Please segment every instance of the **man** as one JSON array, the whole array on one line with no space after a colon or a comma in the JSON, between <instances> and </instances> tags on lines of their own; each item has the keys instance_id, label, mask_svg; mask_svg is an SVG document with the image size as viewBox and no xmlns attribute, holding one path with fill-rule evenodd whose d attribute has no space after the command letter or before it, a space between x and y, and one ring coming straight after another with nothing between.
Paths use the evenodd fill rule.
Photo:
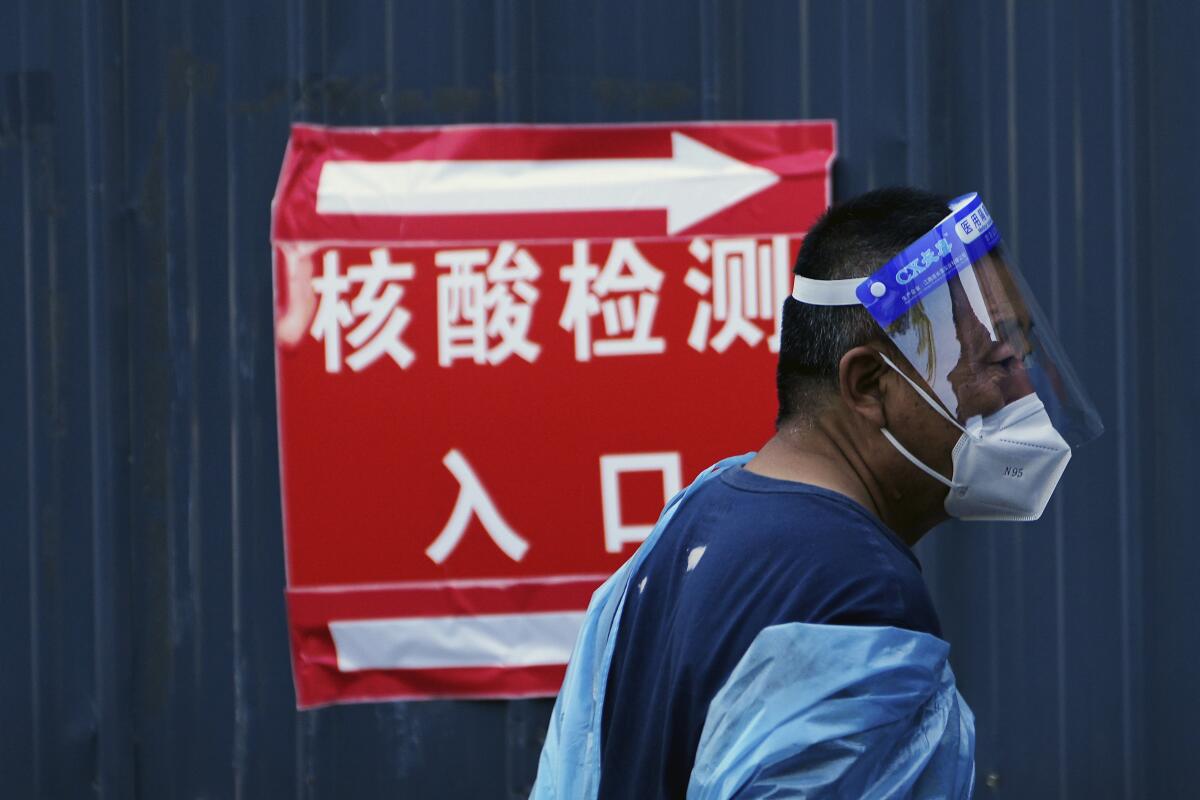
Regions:
<instances>
[{"instance_id":1,"label":"man","mask_svg":"<svg viewBox=\"0 0 1200 800\"><path fill-rule=\"evenodd\" d=\"M1100 433L1094 410L1073 381L1042 320L1007 261L987 211L974 194L948 202L924 191L902 188L873 191L829 210L806 236L795 265L796 289L784 305L777 382L779 409L775 435L754 455L718 463L670 503L646 544L594 597L551 722L533 796L583 798L782 796L883 797L967 797L973 789L974 718L955 687L939 622L911 548L928 530L951 515L967 519L1037 519L1076 444Z\"/></svg>"}]
</instances>

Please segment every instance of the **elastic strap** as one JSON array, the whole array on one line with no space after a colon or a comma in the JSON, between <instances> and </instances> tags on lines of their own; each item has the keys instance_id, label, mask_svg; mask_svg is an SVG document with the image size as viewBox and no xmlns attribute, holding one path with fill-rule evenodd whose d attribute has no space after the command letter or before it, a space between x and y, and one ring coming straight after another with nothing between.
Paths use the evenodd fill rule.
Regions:
<instances>
[{"instance_id":1,"label":"elastic strap","mask_svg":"<svg viewBox=\"0 0 1200 800\"><path fill-rule=\"evenodd\" d=\"M887 428L882 428L881 431L887 440L907 459L915 466L937 481L952 489L955 488L956 484L925 464L902 445Z\"/></svg>"},{"instance_id":2,"label":"elastic strap","mask_svg":"<svg viewBox=\"0 0 1200 800\"><path fill-rule=\"evenodd\" d=\"M963 433L967 433L966 429L938 402L933 399L922 387L913 380L903 371L896 366L887 355L881 352L877 351L883 361L902 377L931 407Z\"/></svg>"},{"instance_id":3,"label":"elastic strap","mask_svg":"<svg viewBox=\"0 0 1200 800\"><path fill-rule=\"evenodd\" d=\"M857 278L830 280L818 280L796 275L793 286L792 297L799 301L812 305L829 306L839 306L860 305L856 292L857 286L862 283L863 278Z\"/></svg>"}]
</instances>

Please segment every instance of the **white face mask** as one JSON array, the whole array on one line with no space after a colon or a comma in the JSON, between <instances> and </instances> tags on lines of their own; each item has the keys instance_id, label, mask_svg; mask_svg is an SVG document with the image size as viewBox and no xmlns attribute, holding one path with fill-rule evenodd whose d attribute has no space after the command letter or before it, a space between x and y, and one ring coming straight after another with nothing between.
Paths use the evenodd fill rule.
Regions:
<instances>
[{"instance_id":1,"label":"white face mask","mask_svg":"<svg viewBox=\"0 0 1200 800\"><path fill-rule=\"evenodd\" d=\"M1034 394L1018 399L990 415L971 417L963 427L883 353L882 359L907 381L929 405L963 432L952 452L953 474L949 480L913 456L885 427L881 432L903 456L928 475L950 488L943 505L950 516L963 520L1030 521L1040 518L1071 456L1071 448L1053 426L1041 400Z\"/></svg>"}]
</instances>

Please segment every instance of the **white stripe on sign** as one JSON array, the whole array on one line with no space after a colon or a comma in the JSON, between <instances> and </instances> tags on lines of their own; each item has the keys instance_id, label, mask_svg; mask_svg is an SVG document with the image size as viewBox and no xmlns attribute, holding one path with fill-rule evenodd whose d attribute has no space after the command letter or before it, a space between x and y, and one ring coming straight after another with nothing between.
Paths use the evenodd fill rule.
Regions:
<instances>
[{"instance_id":1,"label":"white stripe on sign","mask_svg":"<svg viewBox=\"0 0 1200 800\"><path fill-rule=\"evenodd\" d=\"M510 667L566 664L585 616L583 611L465 616L401 618L340 621L330 621L329 628L336 648L339 671L346 672L373 669L419 669L494 666Z\"/></svg>"}]
</instances>

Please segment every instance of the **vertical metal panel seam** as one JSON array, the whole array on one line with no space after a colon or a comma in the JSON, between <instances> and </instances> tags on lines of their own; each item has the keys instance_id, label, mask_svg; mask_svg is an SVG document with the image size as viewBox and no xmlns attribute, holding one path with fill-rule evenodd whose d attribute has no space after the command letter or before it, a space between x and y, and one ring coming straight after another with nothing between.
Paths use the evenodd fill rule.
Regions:
<instances>
[{"instance_id":1,"label":"vertical metal panel seam","mask_svg":"<svg viewBox=\"0 0 1200 800\"><path fill-rule=\"evenodd\" d=\"M164 599L170 621L167 651L162 667L167 674L164 679L169 697L165 698L163 716L171 727L188 727L183 707L189 700L180 688L177 659L181 648L187 645L186 604L179 599L187 590L187 541L179 542L187 530L179 531L178 522L180 505L186 510L187 499L177 485L177 474L187 466L184 444L179 441L178 422L180 411L177 401L181 368L177 351L180 304L177 273L181 259L172 238L178 223L174 218L171 182L178 157L170 132L170 74L163 92L166 101L160 109L159 125L162 157L161 174L155 176L163 207L158 210L162 218L163 255L164 349L169 363L163 368L168 381L164 415L166 451L163 455L165 503L164 535L166 540L166 592ZM163 781L177 792L184 792L195 772L191 768L191 748L184 746L185 738L169 741L166 749L171 764L170 775ZM162 43L170 40L165 11L159 18L158 34Z\"/></svg>"},{"instance_id":2,"label":"vertical metal panel seam","mask_svg":"<svg viewBox=\"0 0 1200 800\"><path fill-rule=\"evenodd\" d=\"M995 760L990 764L983 765L989 772L1000 769L1003 752L999 710L1002 706L1000 658L1001 649L1000 632L1000 586L999 563L1000 542L996 523L987 523L983 532L987 539L987 598L988 686L989 712L987 726L987 741ZM984 154L983 193L985 197L994 197L992 176L995 169L995 159L993 155L991 129L991 103L984 102L980 104L981 122L981 135L980 152ZM977 38L976 49L982 63L989 63L988 52L987 25L974 25L973 29ZM986 19L986 4L981 0L977 4L977 20Z\"/></svg>"},{"instance_id":3,"label":"vertical metal panel seam","mask_svg":"<svg viewBox=\"0 0 1200 800\"><path fill-rule=\"evenodd\" d=\"M503 0L495 0L492 10L492 27L493 60L492 67L493 112L496 122L513 122L514 118L509 109L511 105L511 92L510 77L514 72L514 44L512 35L513 23L513 10L510 2Z\"/></svg>"},{"instance_id":4,"label":"vertical metal panel seam","mask_svg":"<svg viewBox=\"0 0 1200 800\"><path fill-rule=\"evenodd\" d=\"M732 11L734 22L733 52L732 57L727 63L731 65L735 73L734 88L734 102L732 110L727 104L721 111L722 118L731 119L739 119L744 118L746 105L745 62L745 54L746 44L744 4L740 3L732 7Z\"/></svg>"},{"instance_id":5,"label":"vertical metal panel seam","mask_svg":"<svg viewBox=\"0 0 1200 800\"><path fill-rule=\"evenodd\" d=\"M635 85L644 85L646 78L644 51L643 43L645 36L643 15L645 8L645 4L637 4L626 23L632 40L632 56ZM646 113L645 107L635 103L636 112L635 117L644 120Z\"/></svg>"},{"instance_id":6,"label":"vertical metal panel seam","mask_svg":"<svg viewBox=\"0 0 1200 800\"><path fill-rule=\"evenodd\" d=\"M1060 800L1069 798L1069 753L1067 745L1066 613L1065 570L1065 509L1070 496L1065 494L1053 505L1054 556L1055 643L1056 731L1057 784ZM1060 193L1058 177L1058 141L1057 118L1054 112L1058 99L1057 67L1055 43L1057 19L1053 5L1048 15L1046 52L1053 55L1047 61L1049 94L1048 133L1048 188L1050 196L1049 209L1049 243L1051 276L1050 319L1053 326L1058 328L1060 313L1060 249L1062 245L1058 227Z\"/></svg>"},{"instance_id":7,"label":"vertical metal panel seam","mask_svg":"<svg viewBox=\"0 0 1200 800\"><path fill-rule=\"evenodd\" d=\"M465 88L465 60L463 14L462 0L450 0L453 18L453 29L455 33L452 37L453 86L457 90ZM457 112L457 121L461 122L464 114L464 110L460 107Z\"/></svg>"},{"instance_id":8,"label":"vertical metal panel seam","mask_svg":"<svg viewBox=\"0 0 1200 800\"><path fill-rule=\"evenodd\" d=\"M197 170L195 45L192 18L194 6L188 1L181 10L184 56L187 60L184 76L186 96L185 103L183 207L185 284L187 370L189 390L186 399L188 450L187 499L184 535L186 539L189 578L188 593L192 631L192 681L197 688L202 685L204 669L204 640L207 623L203 598L205 578L201 548L204 499L201 479L204 455L201 436L202 409L199 396L202 385L200 370L200 267L197 252ZM199 703L192 697L189 710L195 722L199 722Z\"/></svg>"},{"instance_id":9,"label":"vertical metal panel seam","mask_svg":"<svg viewBox=\"0 0 1200 800\"><path fill-rule=\"evenodd\" d=\"M1146 116L1140 112L1143 85L1138 78L1139 55L1144 41L1138 34L1149 28L1150 12L1136 2L1126 2L1127 23L1122 32L1124 39L1122 51L1129 66L1124 72L1122 86L1126 100L1125 118L1127 136L1123 141L1122 166L1130 200L1126 223L1127 281L1133 291L1128 329L1136 342L1129 362L1133 371L1131 417L1137 426L1131 439L1129 473L1132 496L1127 520L1130 527L1129 545L1131 584L1131 672L1129 679L1133 696L1131 706L1132 763L1131 782L1134 787L1147 786L1146 670L1146 569L1147 541L1134 526L1140 523L1147 507L1142 465L1156 461L1154 454L1147 457L1144 443L1150 441L1151 454L1155 445L1146 431L1153 428L1146 421L1154 418L1151 404L1147 402L1147 384L1144 371L1150 361L1140 358L1147 331L1143 323L1151 316L1146 310L1154 307L1155 289L1139 280L1134 259L1140 259L1142 237L1146 229L1141 223L1148 215L1142 188L1149 180L1139 168L1139 157L1144 151L1139 145Z\"/></svg>"},{"instance_id":10,"label":"vertical metal panel seam","mask_svg":"<svg viewBox=\"0 0 1200 800\"><path fill-rule=\"evenodd\" d=\"M1012 256L1019 264L1021 253L1021 225L1017 199L1019 188L1019 133L1017 96L1018 84L1016 50L1017 29L1014 0L1006 0L1004 9L1005 21L1005 47L1004 52L1006 137L1008 216L1005 225L1005 248L1011 248ZM1018 649L1017 661L1022 662L1029 657L1031 648L1027 647L1025 601L1026 587L1024 534L1018 532L1010 538L1012 555L1011 587L1008 593L1012 607L1010 617L1016 632L1011 648ZM997 665L1001 660L1001 650L998 641L992 657ZM997 743L997 751L1004 755L1006 750ZM1002 697L1005 691L997 685L997 691ZM992 611L999 616L998 604ZM997 670L998 675L1003 675L1004 670ZM999 718L999 706L994 711Z\"/></svg>"},{"instance_id":11,"label":"vertical metal panel seam","mask_svg":"<svg viewBox=\"0 0 1200 800\"><path fill-rule=\"evenodd\" d=\"M229 476L230 496L231 627L233 670L233 723L232 782L234 797L239 800L246 796L246 768L249 746L249 711L246 698L242 582L243 578L241 500L241 466L240 431L242 424L239 371L240 353L238 332L237 231L238 210L235 156L238 152L234 108L234 63L230 32L234 2L224 0L225 44L223 49L226 150L226 259L227 301L229 305L228 330L229 361L228 368L230 415L229 441L230 453Z\"/></svg>"},{"instance_id":12,"label":"vertical metal panel seam","mask_svg":"<svg viewBox=\"0 0 1200 800\"><path fill-rule=\"evenodd\" d=\"M702 119L715 119L720 102L719 89L719 80L721 59L717 39L717 21L715 17L714 5L710 2L706 2L701 5L699 16L700 58L700 113Z\"/></svg>"},{"instance_id":13,"label":"vertical metal panel seam","mask_svg":"<svg viewBox=\"0 0 1200 800\"><path fill-rule=\"evenodd\" d=\"M1072 136L1073 160L1073 228L1075 236L1075 253L1073 277L1073 294L1078 296L1084 249L1084 173L1083 156L1082 89L1080 75L1080 63L1082 59L1077 36L1073 42L1072 55Z\"/></svg>"},{"instance_id":14,"label":"vertical metal panel seam","mask_svg":"<svg viewBox=\"0 0 1200 800\"><path fill-rule=\"evenodd\" d=\"M799 80L800 84L800 113L802 118L811 118L811 73L808 67L810 62L809 57L809 0L799 0L799 29L797 37L799 52L798 65L800 72Z\"/></svg>"},{"instance_id":15,"label":"vertical metal panel seam","mask_svg":"<svg viewBox=\"0 0 1200 800\"><path fill-rule=\"evenodd\" d=\"M536 60L537 50L536 43L538 39L538 14L532 2L528 19L530 28L529 33L530 51L532 62L530 70L530 76L528 82L530 119L527 121L538 122L542 120L539 101L539 87L541 82L538 78L538 72Z\"/></svg>"},{"instance_id":16,"label":"vertical metal panel seam","mask_svg":"<svg viewBox=\"0 0 1200 800\"><path fill-rule=\"evenodd\" d=\"M384 22L383 27L385 76L384 83L386 95L384 105L386 120L389 125L395 124L396 87L395 82L395 0L384 0Z\"/></svg>"},{"instance_id":17,"label":"vertical metal panel seam","mask_svg":"<svg viewBox=\"0 0 1200 800\"><path fill-rule=\"evenodd\" d=\"M332 73L329 38L329 0L319 0L320 9L321 75L320 87L321 103L321 123L330 124L330 105L331 93L326 85L326 78Z\"/></svg>"},{"instance_id":18,"label":"vertical metal panel seam","mask_svg":"<svg viewBox=\"0 0 1200 800\"><path fill-rule=\"evenodd\" d=\"M1115 273L1113 285L1116 325L1118 334L1115 338L1117 426L1117 497L1121 618L1120 622L1122 751L1124 797L1134 797L1132 740L1132 658L1130 644L1133 621L1130 613L1131 597L1129 561L1131 543L1129 517L1129 436L1131 424L1128 413L1128 385L1137 381L1127 381L1128 357L1126 345L1128 316L1126 306L1126 247L1124 226L1126 222L1125 183L1122 165L1125 157L1123 122L1125 107L1121 66L1122 56L1120 0L1110 0L1111 52L1111 87L1113 92L1112 113L1114 205L1113 210L1114 264Z\"/></svg>"},{"instance_id":19,"label":"vertical metal panel seam","mask_svg":"<svg viewBox=\"0 0 1200 800\"><path fill-rule=\"evenodd\" d=\"M284 0L286 9L284 24L288 45L286 49L288 65L287 95L289 116L294 115L296 109L306 103L303 83L305 58L305 44L301 35L302 26L297 21L302 15L302 0Z\"/></svg>"},{"instance_id":20,"label":"vertical metal panel seam","mask_svg":"<svg viewBox=\"0 0 1200 800\"><path fill-rule=\"evenodd\" d=\"M1071 296L1079 295L1079 282L1085 250L1084 233L1084 204L1085 200L1083 148L1083 121L1081 71L1082 53L1077 35L1072 42L1071 104L1072 124L1071 138L1072 148L1072 201L1074 241L1074 252Z\"/></svg>"},{"instance_id":21,"label":"vertical metal panel seam","mask_svg":"<svg viewBox=\"0 0 1200 800\"><path fill-rule=\"evenodd\" d=\"M904 32L902 42L904 46L903 59L903 73L905 77L905 97L901 107L904 118L903 122L905 159L905 181L911 185L924 185L915 177L914 160L914 149L915 135L913 119L917 114L916 88L919 84L916 71L917 52L920 48L916 45L912 20L913 10L907 6L904 15Z\"/></svg>"},{"instance_id":22,"label":"vertical metal panel seam","mask_svg":"<svg viewBox=\"0 0 1200 800\"><path fill-rule=\"evenodd\" d=\"M287 48L289 64L293 65L293 78L296 96L289 104L288 110L289 123L295 123L297 111L303 109L303 90L301 78L304 68L303 6L301 0L286 0L284 25L287 32L287 40L289 44ZM305 717L300 715L295 728L292 746L293 758L293 787L292 796L300 800L305 797L303 774L306 753L302 733L303 724Z\"/></svg>"},{"instance_id":23,"label":"vertical metal panel seam","mask_svg":"<svg viewBox=\"0 0 1200 800\"><path fill-rule=\"evenodd\" d=\"M107 557L102 544L107 515L105 511L109 492L102 460L104 448L100 439L105 423L100 414L102 395L98 365L102 358L100 322L101 310L98 306L99 286L99 270L96 263L96 193L100 183L97 177L96 139L102 135L103 125L93 125L96 119L95 77L91 71L94 56L92 37L98 33L90 15L91 6L85 3L80 9L80 45L82 57L82 98L84 169L86 190L83 197L85 254L87 293L88 365L89 479L91 519L90 541L92 566L93 710L93 786L101 798L109 791L106 758L109 741L106 728L116 721L108 718L107 692L112 689L110 671L106 656L114 633L109 617L112 586L103 564Z\"/></svg>"},{"instance_id":24,"label":"vertical metal panel seam","mask_svg":"<svg viewBox=\"0 0 1200 800\"><path fill-rule=\"evenodd\" d=\"M995 160L992 155L992 148L990 102L981 102L980 109L982 119L981 130L982 138L980 150L985 161L983 172L983 193L985 197L994 197L992 176L995 166ZM989 63L986 33L988 29L986 25L981 24L972 26L977 38L975 52L980 54L980 62L985 64ZM978 0L976 11L976 20L982 20L986 18L986 1Z\"/></svg>"},{"instance_id":25,"label":"vertical metal panel seam","mask_svg":"<svg viewBox=\"0 0 1200 800\"><path fill-rule=\"evenodd\" d=\"M852 94L850 90L850 81L846 79L850 74L849 54L851 50L848 31L850 27L848 16L849 4L841 4L840 29L839 33L841 41L840 87L839 110L843 119L848 117L848 111ZM839 158L848 162L857 149L853 138L850 134L850 125L845 125L844 141L838 142ZM840 193L840 188L835 184L834 189L835 197Z\"/></svg>"},{"instance_id":26,"label":"vertical metal panel seam","mask_svg":"<svg viewBox=\"0 0 1200 800\"><path fill-rule=\"evenodd\" d=\"M1017 87L1016 64L1016 29L1014 0L1006 0L1005 8L1006 26L1006 103L1008 140L1007 145L1008 167L1009 217L1005 224L1006 240L1010 241L1014 257L1020 261L1020 238L1017 196L1018 188L1018 136L1016 91Z\"/></svg>"},{"instance_id":27,"label":"vertical metal panel seam","mask_svg":"<svg viewBox=\"0 0 1200 800\"><path fill-rule=\"evenodd\" d=\"M120 78L119 88L120 116L120 168L119 207L124 211L128 210L132 195L130 183L130 126L131 114L130 67L129 0L120 0L119 28ZM132 737L129 747L130 761L130 787L134 793L138 793L139 761L141 753L140 718L136 711L137 705L134 698L139 655L135 631L137 616L131 612L129 621L130 629L128 662L130 667L130 718L127 727ZM123 413L127 427L126 455L129 471L129 480L125 488L126 520L131 541L136 534L134 530L134 497L132 460L133 444L133 405L129 398L132 392L134 367L132 358L127 358L121 378L125 391ZM123 297L129 297L130 268L127 261L128 249L118 256L123 259L121 292ZM123 320L124 341L128 344L132 327L131 315L127 310ZM126 557L127 574L132 576L135 568L135 558L132 546ZM132 585L126 590L131 594L130 610L133 611ZM126 235L122 240L125 245L130 240Z\"/></svg>"},{"instance_id":28,"label":"vertical metal panel seam","mask_svg":"<svg viewBox=\"0 0 1200 800\"><path fill-rule=\"evenodd\" d=\"M448 45L445 49L449 54L450 74L447 85L455 89L462 88L462 47L461 24L461 0L443 0L443 6L448 7L452 22ZM457 104L448 104L445 116L452 116L457 108ZM434 100L435 107L438 93L436 85L431 90L431 96ZM436 64L430 67L430 73L433 74ZM323 0L323 9L328 5L327 0ZM448 121L455 122L461 121L453 118ZM327 73L329 69L327 65L323 70Z\"/></svg>"},{"instance_id":29,"label":"vertical metal panel seam","mask_svg":"<svg viewBox=\"0 0 1200 800\"><path fill-rule=\"evenodd\" d=\"M916 16L919 12L917 7L909 6L905 14L905 69L907 88L905 112L906 153L906 179L911 185L928 186L930 181L928 157L929 140L932 128L928 104L926 100L929 82L928 57L924 46L925 24L917 24Z\"/></svg>"},{"instance_id":30,"label":"vertical metal panel seam","mask_svg":"<svg viewBox=\"0 0 1200 800\"><path fill-rule=\"evenodd\" d=\"M34 347L36 310L33 292L32 234L31 137L28 89L28 54L27 37L29 21L27 0L18 0L18 62L22 68L18 78L19 135L21 152L21 174L25 327L25 347L27 474L27 517L29 548L30 680L32 767L32 784L38 797L43 795L41 673L40 657L41 645L41 628L38 623L41 597L40 574L40 546L38 529L39 509L37 442L38 427L37 420L35 356Z\"/></svg>"},{"instance_id":31,"label":"vertical metal panel seam","mask_svg":"<svg viewBox=\"0 0 1200 800\"><path fill-rule=\"evenodd\" d=\"M865 48L865 74L869 83L866 91L870 96L874 96L876 88L874 84L875 49L874 44L875 31L874 20L875 2L866 2L865 7L865 40L867 44ZM867 149L867 181L868 187L873 188L877 187L878 163L878 147L872 146ZM869 132L873 141L878 141L877 130L873 125ZM872 124L875 116L872 115Z\"/></svg>"}]
</instances>

